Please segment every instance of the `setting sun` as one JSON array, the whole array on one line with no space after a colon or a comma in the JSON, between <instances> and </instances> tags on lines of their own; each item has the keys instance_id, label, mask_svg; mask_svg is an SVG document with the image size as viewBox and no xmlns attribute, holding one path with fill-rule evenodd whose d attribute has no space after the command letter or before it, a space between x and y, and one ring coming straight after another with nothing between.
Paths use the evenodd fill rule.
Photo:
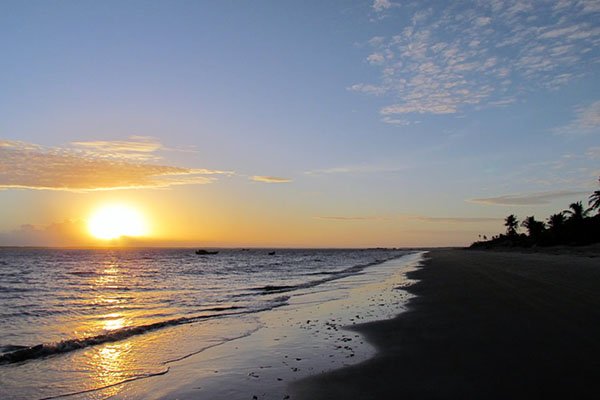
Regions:
<instances>
[{"instance_id":1,"label":"setting sun","mask_svg":"<svg viewBox=\"0 0 600 400\"><path fill-rule=\"evenodd\" d=\"M95 237L99 239L108 240L115 239L124 236L136 237L146 235L148 231L147 225L143 215L137 210L131 207L120 205L112 205L102 207L93 213L88 222L88 228L90 233Z\"/></svg>"}]
</instances>

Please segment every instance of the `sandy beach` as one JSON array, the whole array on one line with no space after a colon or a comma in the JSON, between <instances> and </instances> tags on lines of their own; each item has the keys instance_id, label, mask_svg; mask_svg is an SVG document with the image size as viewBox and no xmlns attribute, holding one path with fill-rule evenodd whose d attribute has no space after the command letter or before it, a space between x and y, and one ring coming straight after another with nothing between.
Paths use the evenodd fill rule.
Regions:
<instances>
[{"instance_id":1,"label":"sandy beach","mask_svg":"<svg viewBox=\"0 0 600 400\"><path fill-rule=\"evenodd\" d=\"M378 351L376 356L362 363L300 380L290 386L291 399L383 399L387 398L430 399L436 398L537 399L553 397L572 398L595 398L600 390L599 374L600 370L600 304L600 261L594 254L585 255L471 251L457 250L432 250L424 267L409 274L410 278L420 280L408 290L417 296L410 301L408 310L394 319L360 325L352 328L363 334Z\"/></svg>"}]
</instances>

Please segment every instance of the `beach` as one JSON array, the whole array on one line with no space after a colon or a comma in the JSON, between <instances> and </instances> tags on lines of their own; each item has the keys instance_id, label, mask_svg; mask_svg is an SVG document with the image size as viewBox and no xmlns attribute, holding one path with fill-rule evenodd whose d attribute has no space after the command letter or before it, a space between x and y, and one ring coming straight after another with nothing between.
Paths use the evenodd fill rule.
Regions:
<instances>
[{"instance_id":1,"label":"beach","mask_svg":"<svg viewBox=\"0 0 600 400\"><path fill-rule=\"evenodd\" d=\"M589 398L600 389L596 378L600 369L600 295L600 259L594 249L552 250L540 252L480 251L461 249L431 249L427 251L406 251L384 262L375 262L316 275L311 271L298 286L271 286L268 291L275 291L276 307L260 308L253 312L221 315L169 325L120 338L72 351L0 366L0 392L3 398L144 399L371 399L399 398L418 399L492 398L544 398L558 395L564 398ZM315 256L316 251L280 255L288 263L296 257L295 270ZM346 256L371 258L377 254L319 252L320 256L346 263ZM169 262L184 266L188 256L179 251L162 253L161 263ZM130 274L125 254L121 254L120 268ZM225 264L247 258L231 253ZM258 301L271 295L264 291L250 298ZM128 253L135 262L145 253ZM257 253L257 263L272 259Z\"/></svg>"},{"instance_id":2,"label":"beach","mask_svg":"<svg viewBox=\"0 0 600 400\"><path fill-rule=\"evenodd\" d=\"M407 290L417 296L410 300L407 311L390 320L375 322L352 327L377 348L377 354L365 362L294 382L289 389L292 399L384 399L388 398L429 399L443 398L532 399L555 397L570 398L595 398L600 390L598 375L600 368L600 295L600 261L594 254L560 254L478 251L455 249L430 251L423 267L407 275L419 281Z\"/></svg>"},{"instance_id":3,"label":"beach","mask_svg":"<svg viewBox=\"0 0 600 400\"><path fill-rule=\"evenodd\" d=\"M187 249L74 250L45 249L4 249L1 253L0 275L5 289L2 293L4 323L0 328L0 399L47 399L62 398L85 399L249 399L279 399L289 396L287 386L295 380L366 361L377 352L360 334L343 328L365 322L391 319L403 310L411 296L404 289L412 284L405 274L421 265L424 251L378 249L362 250L292 249L264 250L221 249L217 254L202 257Z\"/></svg>"}]
</instances>

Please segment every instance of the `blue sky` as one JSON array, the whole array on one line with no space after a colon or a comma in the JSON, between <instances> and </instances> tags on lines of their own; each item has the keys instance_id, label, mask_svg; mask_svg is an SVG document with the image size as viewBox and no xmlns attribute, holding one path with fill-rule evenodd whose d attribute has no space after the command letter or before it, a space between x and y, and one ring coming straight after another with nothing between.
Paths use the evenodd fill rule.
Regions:
<instances>
[{"instance_id":1,"label":"blue sky","mask_svg":"<svg viewBox=\"0 0 600 400\"><path fill-rule=\"evenodd\" d=\"M397 1L313 2L111 1L3 2L0 6L0 141L0 202L3 206L0 240L6 243L32 243L21 227L29 224L39 232L60 221L85 219L85 210L102 197L150 197L187 204L180 209L190 214L192 198L210 199L216 207L211 222L236 229L232 216L243 226L262 220L270 233L256 245L373 245L462 244L480 233L494 233L502 230L501 217L510 213L544 217L576 200L585 200L600 174L600 53L600 1ZM213 240L221 245L246 244L242 236L228 241L226 231ZM302 232L280 241L280 224ZM189 240L211 239L191 231L185 234ZM72 204L74 212L51 204Z\"/></svg>"}]
</instances>

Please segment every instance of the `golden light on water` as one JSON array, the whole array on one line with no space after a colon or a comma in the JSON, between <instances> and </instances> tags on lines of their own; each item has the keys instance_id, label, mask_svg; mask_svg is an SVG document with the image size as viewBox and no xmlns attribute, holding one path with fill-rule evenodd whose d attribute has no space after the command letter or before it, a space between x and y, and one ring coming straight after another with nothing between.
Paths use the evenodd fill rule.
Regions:
<instances>
[{"instance_id":1,"label":"golden light on water","mask_svg":"<svg viewBox=\"0 0 600 400\"><path fill-rule=\"evenodd\" d=\"M134 362L130 357L131 344L127 342L122 343L113 343L105 345L92 353L92 357L89 361L92 372L93 370L92 379L93 383L92 387L98 388L103 387L107 388L102 391L103 396L111 396L115 395L121 391L122 385L112 386L131 378L130 370L134 366L130 364Z\"/></svg>"},{"instance_id":2,"label":"golden light on water","mask_svg":"<svg viewBox=\"0 0 600 400\"><path fill-rule=\"evenodd\" d=\"M125 327L126 321L121 315L122 314L114 313L106 316L107 318L103 323L103 329L106 331L110 331L120 329L124 327Z\"/></svg>"},{"instance_id":3,"label":"golden light on water","mask_svg":"<svg viewBox=\"0 0 600 400\"><path fill-rule=\"evenodd\" d=\"M144 236L148 234L148 225L142 213L138 210L129 206L117 204L105 206L95 211L88 221L88 229L92 236L99 239L106 240L116 239L124 236L133 237Z\"/></svg>"}]
</instances>

